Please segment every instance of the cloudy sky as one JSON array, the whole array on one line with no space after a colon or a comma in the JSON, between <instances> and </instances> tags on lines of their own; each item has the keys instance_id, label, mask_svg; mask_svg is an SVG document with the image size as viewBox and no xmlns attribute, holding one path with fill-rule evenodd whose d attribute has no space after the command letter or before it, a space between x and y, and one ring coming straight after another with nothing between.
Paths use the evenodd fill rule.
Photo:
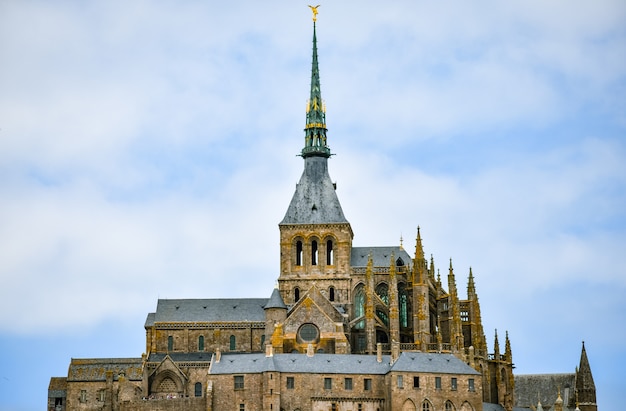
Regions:
<instances>
[{"instance_id":1,"label":"cloudy sky","mask_svg":"<svg viewBox=\"0 0 626 411\"><path fill-rule=\"evenodd\" d=\"M306 2L0 1L0 351L0 410L38 410L45 406L49 377L66 375L70 357L139 357L145 350L143 323L160 298L269 297L279 272L279 227L302 169L303 130L310 77L312 21ZM412 252L417 226L421 227L425 248L444 275L451 257L460 290L464 290L470 265L475 275L490 351L495 329L509 332L517 374L574 372L584 339L602 408L619 409L626 356L626 5L622 0L476 2L395 1L392 5L366 1L334 2L320 6L317 26L322 93L327 105L331 174L358 247L403 244Z\"/></svg>"}]
</instances>

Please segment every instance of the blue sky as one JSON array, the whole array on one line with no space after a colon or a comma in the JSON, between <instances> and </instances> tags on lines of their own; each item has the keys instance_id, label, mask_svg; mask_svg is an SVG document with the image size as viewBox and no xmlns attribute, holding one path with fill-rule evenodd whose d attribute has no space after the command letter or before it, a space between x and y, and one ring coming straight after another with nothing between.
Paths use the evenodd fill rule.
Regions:
<instances>
[{"instance_id":1,"label":"blue sky","mask_svg":"<svg viewBox=\"0 0 626 411\"><path fill-rule=\"evenodd\" d=\"M310 11L305 2L136 2L6 1L0 3L0 202L0 348L6 356L0 371L0 410L37 410L45 406L49 377L65 375L71 357L139 357L145 350L143 322L161 298L269 297L279 272L278 229L302 169L301 150L310 76L312 26ZM398 245L401 237L412 252L417 225L421 227L425 250L444 273L451 257L460 290L464 290L470 265L475 276L490 351L495 329L509 332L517 373L574 372L585 339L602 409L616 409L624 387L621 370L626 366L626 210L626 5L621 1L514 1L504 2L451 2L397 1L390 5L364 1L321 5L318 17L319 60L331 150L330 171L345 213L355 232L354 246Z\"/></svg>"}]
</instances>

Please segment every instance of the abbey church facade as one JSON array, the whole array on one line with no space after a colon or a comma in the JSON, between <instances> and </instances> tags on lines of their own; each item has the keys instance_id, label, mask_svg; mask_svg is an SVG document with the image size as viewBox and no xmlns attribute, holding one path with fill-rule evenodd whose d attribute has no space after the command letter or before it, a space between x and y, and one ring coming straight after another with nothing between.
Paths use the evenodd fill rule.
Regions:
<instances>
[{"instance_id":1,"label":"abbey church facade","mask_svg":"<svg viewBox=\"0 0 626 411\"><path fill-rule=\"evenodd\" d=\"M473 273L468 270L463 296L457 289L457 277L451 261L444 264L443 275L435 267L434 257L426 258L419 227L412 254L402 246L353 247L353 229L346 218L328 171L330 152L319 74L316 28L314 19L310 98L307 106L304 145L301 152L305 168L279 227L280 269L277 287L268 298L158 300L155 312L147 314L145 353L136 358L72 359L66 376L51 378L48 396L48 410L88 410L127 411L154 410L386 411L390 410L465 411L529 409L516 396L516 386L527 386L532 379L514 377L511 344L507 333L501 347L496 333L492 350L488 350ZM549 393L554 409L573 410L577 400L581 411L595 411L595 389L590 371L580 369L573 378L560 381L571 389L565 402L563 384Z\"/></svg>"}]
</instances>

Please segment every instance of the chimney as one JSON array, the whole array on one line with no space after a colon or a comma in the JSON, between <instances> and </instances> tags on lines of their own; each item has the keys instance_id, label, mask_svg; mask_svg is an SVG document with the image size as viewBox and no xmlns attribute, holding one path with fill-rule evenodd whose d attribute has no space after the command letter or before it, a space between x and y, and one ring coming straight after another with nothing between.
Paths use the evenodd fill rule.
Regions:
<instances>
[{"instance_id":1,"label":"chimney","mask_svg":"<svg viewBox=\"0 0 626 411\"><path fill-rule=\"evenodd\" d=\"M307 357L313 357L314 355L314 351L313 344L309 343L307 346L307 351L306 353Z\"/></svg>"},{"instance_id":2,"label":"chimney","mask_svg":"<svg viewBox=\"0 0 626 411\"><path fill-rule=\"evenodd\" d=\"M392 341L391 346L391 364L395 363L397 360L400 354L400 345L398 342L394 341Z\"/></svg>"},{"instance_id":3,"label":"chimney","mask_svg":"<svg viewBox=\"0 0 626 411\"><path fill-rule=\"evenodd\" d=\"M221 358L221 351L219 347L216 348L215 357L215 362L218 363L220 362Z\"/></svg>"},{"instance_id":4,"label":"chimney","mask_svg":"<svg viewBox=\"0 0 626 411\"><path fill-rule=\"evenodd\" d=\"M382 345L381 343L377 343L377 362L380 363L382 362Z\"/></svg>"},{"instance_id":5,"label":"chimney","mask_svg":"<svg viewBox=\"0 0 626 411\"><path fill-rule=\"evenodd\" d=\"M267 343L265 352L266 350L265 356L268 357L273 357L273 346L270 344L268 344Z\"/></svg>"}]
</instances>

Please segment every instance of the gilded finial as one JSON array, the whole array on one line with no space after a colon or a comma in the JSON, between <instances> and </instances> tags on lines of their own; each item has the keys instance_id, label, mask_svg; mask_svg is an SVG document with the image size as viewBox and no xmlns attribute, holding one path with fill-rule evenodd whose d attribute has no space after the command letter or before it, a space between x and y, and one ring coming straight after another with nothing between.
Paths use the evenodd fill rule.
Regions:
<instances>
[{"instance_id":1,"label":"gilded finial","mask_svg":"<svg viewBox=\"0 0 626 411\"><path fill-rule=\"evenodd\" d=\"M316 22L317 18L318 11L316 10L320 7L319 3L317 6L313 6L309 5L307 6L311 8L313 15L313 21Z\"/></svg>"}]
</instances>

